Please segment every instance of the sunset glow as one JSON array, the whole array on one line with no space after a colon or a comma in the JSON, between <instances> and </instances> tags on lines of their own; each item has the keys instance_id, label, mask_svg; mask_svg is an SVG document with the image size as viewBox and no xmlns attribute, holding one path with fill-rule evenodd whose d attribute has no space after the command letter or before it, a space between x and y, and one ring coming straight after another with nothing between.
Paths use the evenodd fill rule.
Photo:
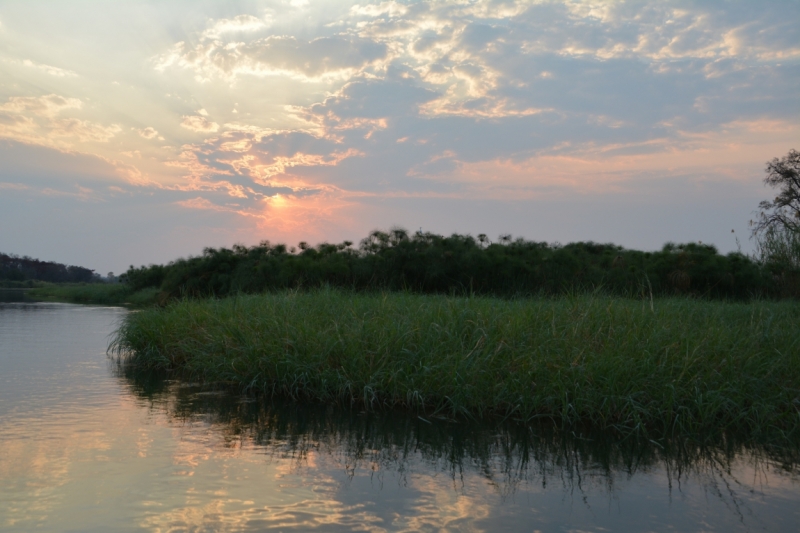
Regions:
<instances>
[{"instance_id":1,"label":"sunset glow","mask_svg":"<svg viewBox=\"0 0 800 533\"><path fill-rule=\"evenodd\" d=\"M594 240L653 250L668 241L709 241L725 251L737 248L731 229L747 248L748 222L759 201L772 195L761 184L765 162L800 146L800 4L793 2L644 2L446 0L429 2L297 1L163 2L138 0L127 2L7 2L0 5L0 251L119 272L132 263L164 262L211 247L240 243L358 240L373 229L396 225L441 233L506 233L544 241Z\"/></svg>"}]
</instances>

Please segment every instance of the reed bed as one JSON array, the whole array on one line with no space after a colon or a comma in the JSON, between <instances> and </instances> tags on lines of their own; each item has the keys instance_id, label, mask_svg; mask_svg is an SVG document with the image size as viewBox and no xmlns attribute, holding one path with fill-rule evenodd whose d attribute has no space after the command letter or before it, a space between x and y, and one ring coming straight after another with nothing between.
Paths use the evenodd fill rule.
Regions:
<instances>
[{"instance_id":1,"label":"reed bed","mask_svg":"<svg viewBox=\"0 0 800 533\"><path fill-rule=\"evenodd\" d=\"M325 402L356 403L368 408L403 407L450 416L501 416L519 420L548 419L561 426L579 425L659 436L709 431L745 431L749 435L777 433L788 439L798 437L800 425L800 306L792 302L733 303L674 298L639 301L597 294L508 300L482 297L454 297L401 293L371 294L324 290L177 302L128 314L109 349L123 364L142 369L168 370L185 378L234 383L248 390Z\"/></svg>"}]
</instances>

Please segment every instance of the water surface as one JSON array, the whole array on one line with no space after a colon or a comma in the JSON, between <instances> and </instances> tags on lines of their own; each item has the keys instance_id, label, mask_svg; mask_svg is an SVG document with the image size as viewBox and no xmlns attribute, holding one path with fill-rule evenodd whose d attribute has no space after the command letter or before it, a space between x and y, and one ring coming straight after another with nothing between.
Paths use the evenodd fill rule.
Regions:
<instances>
[{"instance_id":1,"label":"water surface","mask_svg":"<svg viewBox=\"0 0 800 533\"><path fill-rule=\"evenodd\" d=\"M119 308L33 303L0 303L0 531L17 531L557 531L797 531L800 520L800 482L795 455L732 439L654 444L610 440L597 435L565 435L538 428L447 421L401 413L371 414L330 406L256 400L209 387L122 372L105 356L110 333L127 311Z\"/></svg>"}]
</instances>

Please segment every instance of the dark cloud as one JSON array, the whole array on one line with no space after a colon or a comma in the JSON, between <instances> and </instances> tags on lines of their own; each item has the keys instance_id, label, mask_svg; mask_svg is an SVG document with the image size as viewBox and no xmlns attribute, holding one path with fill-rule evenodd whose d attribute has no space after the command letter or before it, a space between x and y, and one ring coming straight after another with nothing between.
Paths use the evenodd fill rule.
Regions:
<instances>
[{"instance_id":1,"label":"dark cloud","mask_svg":"<svg viewBox=\"0 0 800 533\"><path fill-rule=\"evenodd\" d=\"M386 56L386 45L366 39L333 36L319 38L306 42L290 37L271 37L243 45L232 53L231 62L251 62L255 68L279 69L289 71L299 71L311 77L317 76L347 68L358 68ZM220 51L221 56L227 52Z\"/></svg>"},{"instance_id":2,"label":"dark cloud","mask_svg":"<svg viewBox=\"0 0 800 533\"><path fill-rule=\"evenodd\" d=\"M387 118L392 119L419 115L418 106L434 99L437 95L434 91L420 86L411 79L404 78L398 74L399 69L392 68L387 74L386 79L378 80L361 80L352 82L345 86L336 96L328 98L322 103L311 106L310 111L315 115L324 116L331 112L340 118Z\"/></svg>"}]
</instances>

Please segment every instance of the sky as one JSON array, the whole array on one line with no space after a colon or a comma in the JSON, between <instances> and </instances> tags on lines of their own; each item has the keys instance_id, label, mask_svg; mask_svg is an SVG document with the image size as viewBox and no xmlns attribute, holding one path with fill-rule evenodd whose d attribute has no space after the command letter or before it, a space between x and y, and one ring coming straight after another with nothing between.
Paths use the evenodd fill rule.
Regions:
<instances>
[{"instance_id":1,"label":"sky","mask_svg":"<svg viewBox=\"0 0 800 533\"><path fill-rule=\"evenodd\" d=\"M724 252L753 250L747 225L760 201L774 196L762 183L766 162L800 145L800 1L508 1L468 0L371 2L284 0L215 1L73 0L69 2L0 0L0 251L78 265L104 273L201 253L203 248L241 244L357 241L374 229L403 228L441 233L505 235L546 242L595 241L654 251L669 241L711 243Z\"/></svg>"}]
</instances>

